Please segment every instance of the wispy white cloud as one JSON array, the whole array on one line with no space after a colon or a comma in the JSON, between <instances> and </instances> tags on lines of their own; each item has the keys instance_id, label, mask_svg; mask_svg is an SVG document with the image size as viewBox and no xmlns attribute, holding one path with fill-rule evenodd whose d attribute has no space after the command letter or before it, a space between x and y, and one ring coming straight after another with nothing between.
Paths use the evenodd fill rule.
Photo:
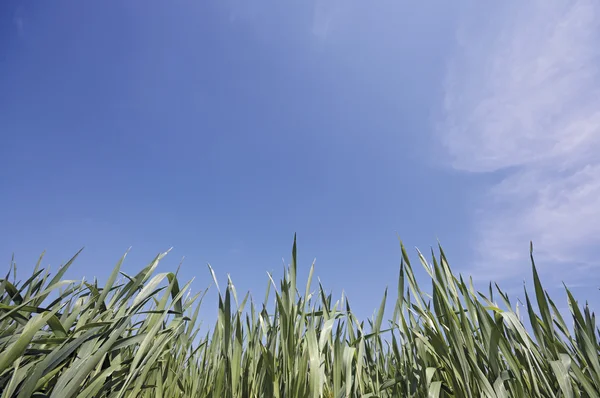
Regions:
<instances>
[{"instance_id":1,"label":"wispy white cloud","mask_svg":"<svg viewBox=\"0 0 600 398\"><path fill-rule=\"evenodd\" d=\"M313 0L305 2L291 3L284 6L275 1L261 1L255 2L243 0L228 0L229 18L230 22L239 22L243 21L252 23L263 28L267 25L270 33L274 33L273 29L301 29L302 34L321 43L327 41L343 20L347 20L343 14L353 10L355 3L351 1L335 0Z\"/></svg>"},{"instance_id":2,"label":"wispy white cloud","mask_svg":"<svg viewBox=\"0 0 600 398\"><path fill-rule=\"evenodd\" d=\"M23 36L24 32L24 20L21 14L22 14L22 8L18 8L13 17L13 21L14 25L18 32L19 36Z\"/></svg>"},{"instance_id":3,"label":"wispy white cloud","mask_svg":"<svg viewBox=\"0 0 600 398\"><path fill-rule=\"evenodd\" d=\"M459 33L459 52L449 65L444 104L444 119L439 133L453 168L469 172L501 172L504 178L481 196L479 209L474 214L473 228L478 254L476 274L486 278L505 278L527 274L528 240L533 240L540 266L547 269L546 275L561 279L589 279L589 268L600 264L594 262L600 253L596 248L600 242L600 44L600 3L595 0L552 1L538 0L531 2L513 2L506 6L499 19L482 30L463 28Z\"/></svg>"},{"instance_id":4,"label":"wispy white cloud","mask_svg":"<svg viewBox=\"0 0 600 398\"><path fill-rule=\"evenodd\" d=\"M340 0L315 0L314 7L314 11L312 25L312 32L315 37L321 40L326 40L328 37L335 23L336 19L340 17L341 5Z\"/></svg>"},{"instance_id":5,"label":"wispy white cloud","mask_svg":"<svg viewBox=\"0 0 600 398\"><path fill-rule=\"evenodd\" d=\"M241 0L229 0L226 4L228 5L229 13L229 18L230 22L236 22L243 21L252 20L256 18L261 15L264 9L262 4L256 2L252 2Z\"/></svg>"},{"instance_id":6,"label":"wispy white cloud","mask_svg":"<svg viewBox=\"0 0 600 398\"><path fill-rule=\"evenodd\" d=\"M22 18L20 17L15 17L14 22L17 28L19 35L22 35L24 32L24 23Z\"/></svg>"}]
</instances>

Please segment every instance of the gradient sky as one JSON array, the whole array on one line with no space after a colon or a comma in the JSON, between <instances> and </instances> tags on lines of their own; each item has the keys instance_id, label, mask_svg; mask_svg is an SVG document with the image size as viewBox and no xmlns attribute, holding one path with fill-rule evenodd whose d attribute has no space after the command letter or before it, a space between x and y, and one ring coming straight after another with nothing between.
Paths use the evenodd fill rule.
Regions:
<instances>
[{"instance_id":1,"label":"gradient sky","mask_svg":"<svg viewBox=\"0 0 600 398\"><path fill-rule=\"evenodd\" d=\"M270 271L278 277L289 259L293 235L297 232L302 279L316 257L316 275L338 298L343 288L360 316L371 316L387 286L395 290L400 255L397 233L411 250L415 246L426 252L440 240L454 268L486 283L491 277L512 293L521 294L523 281L529 278L528 246L533 239L543 281L552 293L565 281L579 297L598 303L597 245L600 235L600 5L597 1L422 2L334 0L284 1L267 0L79 1L1 1L0 6L0 256L7 269L13 251L23 276L44 249L48 251L44 264L56 269L82 246L86 248L69 275L104 280L120 256L132 246L123 270L135 273L159 252L174 247L159 269L172 271L185 255L180 278L193 279L196 292L212 283L206 265L212 264L222 286L230 273L238 292L250 290L261 302ZM207 301L208 319L214 311L214 290Z\"/></svg>"}]
</instances>

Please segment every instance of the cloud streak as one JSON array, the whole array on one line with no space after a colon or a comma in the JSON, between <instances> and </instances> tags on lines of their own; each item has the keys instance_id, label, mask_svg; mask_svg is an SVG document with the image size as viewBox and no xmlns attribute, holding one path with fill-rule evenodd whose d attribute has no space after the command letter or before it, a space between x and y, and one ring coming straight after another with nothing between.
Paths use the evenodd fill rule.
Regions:
<instances>
[{"instance_id":1,"label":"cloud streak","mask_svg":"<svg viewBox=\"0 0 600 398\"><path fill-rule=\"evenodd\" d=\"M22 37L24 34L24 20L22 15L23 11L23 10L20 6L16 11L13 16L13 23L16 29L19 36Z\"/></svg>"},{"instance_id":2,"label":"cloud streak","mask_svg":"<svg viewBox=\"0 0 600 398\"><path fill-rule=\"evenodd\" d=\"M584 279L599 253L595 249L600 240L600 48L600 3L593 0L553 1L537 0L529 3L512 2L502 10L500 20L482 33L464 26L459 32L459 50L449 65L443 106L444 118L438 135L450 159L449 163L454 169L477 173L501 173L503 178L484 193L473 216L473 231L477 249L476 276L500 279L521 276L528 273L527 248L529 240L533 240L541 266L551 270L547 275L566 280Z\"/></svg>"},{"instance_id":3,"label":"cloud streak","mask_svg":"<svg viewBox=\"0 0 600 398\"><path fill-rule=\"evenodd\" d=\"M335 21L339 16L341 8L341 4L339 0L315 0L314 7L314 11L312 25L312 34L317 38L321 40L326 40L328 37Z\"/></svg>"}]
</instances>

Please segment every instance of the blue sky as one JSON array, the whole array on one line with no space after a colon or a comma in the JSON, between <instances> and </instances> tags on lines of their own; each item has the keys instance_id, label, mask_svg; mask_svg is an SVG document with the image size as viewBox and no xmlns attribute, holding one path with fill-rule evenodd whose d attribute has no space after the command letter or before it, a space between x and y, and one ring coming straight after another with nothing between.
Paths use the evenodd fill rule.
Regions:
<instances>
[{"instance_id":1,"label":"blue sky","mask_svg":"<svg viewBox=\"0 0 600 398\"><path fill-rule=\"evenodd\" d=\"M597 246L600 229L600 157L599 66L600 7L595 1L469 2L410 3L385 0L370 4L353 0L279 1L174 1L32 2L5 0L0 6L0 165L1 198L0 255L7 266L13 251L24 272L46 248L46 263L55 269L82 246L86 247L70 276L105 279L117 259L132 245L124 270L134 273L160 251L174 247L160 269L174 269L185 255L180 277L195 278L194 289L201 290L211 283L206 264L211 263L223 285L229 272L239 292L250 290L261 302L269 270L279 276L289 257L293 235L298 234L302 278L316 257L316 274L337 297L344 288L358 314L368 317L378 304L385 286L395 287L400 255L396 234L409 246L426 251L440 239L454 267L482 281L495 280L516 294L529 277L528 244L533 239L542 277L552 291L565 280L581 298L598 301Z\"/></svg>"}]
</instances>

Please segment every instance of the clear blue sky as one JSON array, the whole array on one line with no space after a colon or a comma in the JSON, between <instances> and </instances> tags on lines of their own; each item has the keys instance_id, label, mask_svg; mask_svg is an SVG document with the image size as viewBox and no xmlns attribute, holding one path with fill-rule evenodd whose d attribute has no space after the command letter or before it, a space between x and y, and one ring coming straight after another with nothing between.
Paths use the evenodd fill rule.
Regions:
<instances>
[{"instance_id":1,"label":"clear blue sky","mask_svg":"<svg viewBox=\"0 0 600 398\"><path fill-rule=\"evenodd\" d=\"M552 5L539 1L522 8L517 1L476 6L438 1L433 3L332 1L24 1L4 0L0 5L0 258L7 265L13 252L25 271L44 248L48 251L46 263L55 269L82 246L86 249L71 272L72 277L105 278L126 248L133 246L124 270L134 273L158 252L174 247L160 269L174 269L185 255L181 278L195 278L195 291L211 283L206 263L213 265L223 286L228 272L239 291L251 290L261 302L269 270L281 275L283 257L288 263L293 235L298 232L301 277L316 257L316 274L337 298L344 288L360 315L368 317L379 302L386 284L395 290L400 254L396 233L410 246L426 251L440 239L456 268L484 280L493 277L517 293L529 273L528 242L533 239L540 251L542 276L553 288L566 279L583 292L595 295L597 279L590 278L598 229L600 174L598 118L595 94L600 87L593 67L599 59L595 41L598 31L597 4L585 1Z\"/></svg>"}]
</instances>

